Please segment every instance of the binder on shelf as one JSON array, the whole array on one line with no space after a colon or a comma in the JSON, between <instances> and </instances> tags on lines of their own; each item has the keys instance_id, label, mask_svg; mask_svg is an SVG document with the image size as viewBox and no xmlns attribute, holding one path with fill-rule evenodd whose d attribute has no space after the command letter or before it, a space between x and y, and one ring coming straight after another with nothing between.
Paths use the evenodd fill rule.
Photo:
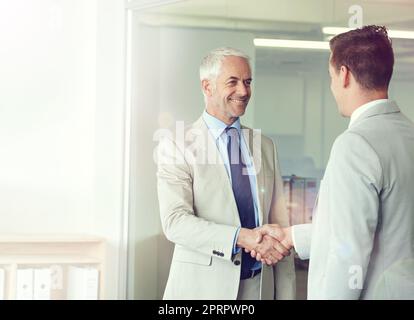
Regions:
<instances>
[{"instance_id":1,"label":"binder on shelf","mask_svg":"<svg viewBox=\"0 0 414 320\"><path fill-rule=\"evenodd\" d=\"M98 300L99 278L99 270L95 268L89 267L83 267L69 266L68 270L67 287L67 300Z\"/></svg>"},{"instance_id":2,"label":"binder on shelf","mask_svg":"<svg viewBox=\"0 0 414 320\"><path fill-rule=\"evenodd\" d=\"M308 178L306 181L306 192L305 197L306 195L305 204L305 219L304 223L312 223L313 216L313 212L315 208L316 202L318 195L318 183L317 179L312 178Z\"/></svg>"},{"instance_id":3,"label":"binder on shelf","mask_svg":"<svg viewBox=\"0 0 414 320\"><path fill-rule=\"evenodd\" d=\"M0 300L4 300L5 298L5 270L1 268L0 269Z\"/></svg>"},{"instance_id":4,"label":"binder on shelf","mask_svg":"<svg viewBox=\"0 0 414 320\"><path fill-rule=\"evenodd\" d=\"M289 220L291 225L308 223L312 222L313 211L318 191L318 179L307 177L300 177L293 175L291 176L283 176L284 188L284 194L287 202L287 206L289 214Z\"/></svg>"},{"instance_id":5,"label":"binder on shelf","mask_svg":"<svg viewBox=\"0 0 414 320\"><path fill-rule=\"evenodd\" d=\"M51 269L47 268L44 268L40 269L35 269L34 272L34 290L33 299L36 300L50 300L51 298Z\"/></svg>"},{"instance_id":6,"label":"binder on shelf","mask_svg":"<svg viewBox=\"0 0 414 320\"><path fill-rule=\"evenodd\" d=\"M18 269L17 271L16 288L16 299L19 300L32 300L33 298L33 271L32 267L27 269Z\"/></svg>"}]
</instances>

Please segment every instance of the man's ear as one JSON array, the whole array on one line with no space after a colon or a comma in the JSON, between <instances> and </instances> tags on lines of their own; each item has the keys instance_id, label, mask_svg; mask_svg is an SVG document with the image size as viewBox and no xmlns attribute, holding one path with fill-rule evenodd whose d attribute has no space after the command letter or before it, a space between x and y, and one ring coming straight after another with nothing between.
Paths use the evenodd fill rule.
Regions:
<instances>
[{"instance_id":1,"label":"man's ear","mask_svg":"<svg viewBox=\"0 0 414 320\"><path fill-rule=\"evenodd\" d=\"M212 95L212 90L213 90L211 81L207 79L203 79L201 83L202 90L207 97L213 96Z\"/></svg>"},{"instance_id":2,"label":"man's ear","mask_svg":"<svg viewBox=\"0 0 414 320\"><path fill-rule=\"evenodd\" d=\"M342 87L346 88L348 87L350 83L350 79L351 75L349 68L348 68L345 66L341 66L339 73L340 73L340 76Z\"/></svg>"}]
</instances>

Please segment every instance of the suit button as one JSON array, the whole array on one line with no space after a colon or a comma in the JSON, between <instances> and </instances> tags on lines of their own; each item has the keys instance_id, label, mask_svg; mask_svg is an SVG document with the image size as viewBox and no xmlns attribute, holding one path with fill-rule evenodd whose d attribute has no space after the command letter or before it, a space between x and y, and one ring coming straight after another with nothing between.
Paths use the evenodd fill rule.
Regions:
<instances>
[{"instance_id":1,"label":"suit button","mask_svg":"<svg viewBox=\"0 0 414 320\"><path fill-rule=\"evenodd\" d=\"M234 262L234 266L235 264L236 266L240 265L240 261L239 260L235 260Z\"/></svg>"}]
</instances>

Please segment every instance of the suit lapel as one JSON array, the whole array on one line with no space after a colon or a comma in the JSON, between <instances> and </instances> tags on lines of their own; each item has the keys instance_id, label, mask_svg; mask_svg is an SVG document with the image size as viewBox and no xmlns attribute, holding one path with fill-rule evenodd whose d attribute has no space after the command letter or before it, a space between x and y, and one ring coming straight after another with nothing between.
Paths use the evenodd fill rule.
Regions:
<instances>
[{"instance_id":1,"label":"suit lapel","mask_svg":"<svg viewBox=\"0 0 414 320\"><path fill-rule=\"evenodd\" d=\"M203 170L211 171L205 176L211 177L218 180L220 182L217 185L213 184L214 187L220 189L220 192L225 192L225 198L234 200L229 202L231 206L232 211L239 226L241 225L240 218L238 212L237 206L228 174L225 167L223 160L217 147L216 142L213 137L209 131L207 126L201 116L194 124L193 126L197 129L201 130L203 137L203 143L199 146L200 152L205 155L204 160L206 165L203 164Z\"/></svg>"},{"instance_id":2,"label":"suit lapel","mask_svg":"<svg viewBox=\"0 0 414 320\"><path fill-rule=\"evenodd\" d=\"M212 165L205 165L203 169L212 171L207 176L219 178L223 186L222 191L225 192L225 197L228 199L232 199L231 203L232 211L239 225L241 225L237 207L229 177L220 154L217 148L216 142L210 132L201 116L193 125L195 128L201 130L205 143L202 143L199 148L202 153L206 156L207 161L212 161ZM242 126L242 133L249 149L250 156L253 160L254 167L256 174L256 186L258 205L259 226L263 224L263 208L265 207L264 200L265 193L261 191L264 187L264 173L262 161L262 148L260 132L256 132L249 128Z\"/></svg>"},{"instance_id":3,"label":"suit lapel","mask_svg":"<svg viewBox=\"0 0 414 320\"><path fill-rule=\"evenodd\" d=\"M264 174L262 168L262 162L261 164L262 158L261 153L262 153L260 136L257 135L261 134L253 130L246 127L242 126L242 132L249 149L250 157L254 156L253 157L253 161L254 167L256 174L256 189L257 193L258 205L259 225L263 225L263 219L264 197L264 192L261 191L264 185Z\"/></svg>"}]
</instances>

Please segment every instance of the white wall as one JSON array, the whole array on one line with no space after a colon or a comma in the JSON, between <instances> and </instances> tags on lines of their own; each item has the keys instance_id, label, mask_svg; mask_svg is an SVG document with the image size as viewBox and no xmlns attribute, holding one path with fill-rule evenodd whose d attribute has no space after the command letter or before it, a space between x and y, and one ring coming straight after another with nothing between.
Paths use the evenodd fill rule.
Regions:
<instances>
[{"instance_id":1,"label":"white wall","mask_svg":"<svg viewBox=\"0 0 414 320\"><path fill-rule=\"evenodd\" d=\"M125 96L125 49L125 14L123 1L115 0L97 0L96 66L96 105L94 119L95 133L94 144L95 153L94 172L94 196L95 210L93 216L93 229L90 231L103 236L108 240L107 271L107 298L112 299L119 298L123 300L126 296L124 278L122 277L126 272L123 264L125 245L122 241L123 219L123 210L124 158L125 148L124 144L125 132L124 124L125 118L124 102Z\"/></svg>"},{"instance_id":2,"label":"white wall","mask_svg":"<svg viewBox=\"0 0 414 320\"><path fill-rule=\"evenodd\" d=\"M158 237L160 233L157 196L156 197L155 170L155 164L152 158L154 145L152 139L154 132L158 126L160 91L160 57L159 30L155 28L141 28L135 18L132 36L133 40L132 76L132 90L131 115L132 121L131 160L130 205L128 265L128 298L135 299L154 299L158 298L157 289L157 269L159 265L158 256Z\"/></svg>"},{"instance_id":3,"label":"white wall","mask_svg":"<svg viewBox=\"0 0 414 320\"><path fill-rule=\"evenodd\" d=\"M1 69L0 86L1 90L0 101L0 233L61 234L86 233L105 237L108 241L107 298L116 298L118 294L118 259L122 202L123 90L123 47L124 17L122 1L112 0L17 0L0 2L0 59Z\"/></svg>"}]
</instances>

